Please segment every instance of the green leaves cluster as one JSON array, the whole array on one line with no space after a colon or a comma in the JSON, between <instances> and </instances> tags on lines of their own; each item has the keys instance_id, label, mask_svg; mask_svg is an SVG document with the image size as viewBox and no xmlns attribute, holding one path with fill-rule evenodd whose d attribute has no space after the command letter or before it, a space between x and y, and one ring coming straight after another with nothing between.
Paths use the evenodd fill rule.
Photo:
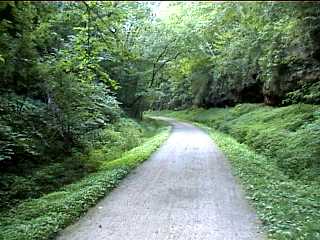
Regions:
<instances>
[{"instance_id":1,"label":"green leaves cluster","mask_svg":"<svg viewBox=\"0 0 320 240\"><path fill-rule=\"evenodd\" d=\"M142 49L139 44L141 34L148 25L150 10L148 5L136 2L25 2L0 2L0 167L1 171L0 186L1 207L14 205L23 199L38 197L78 179L95 170L101 162L119 157L125 151L141 143L149 132L132 120L124 120L128 113L135 117L141 117L143 98L139 103L140 97L144 95L146 82L139 74L142 68Z\"/></svg>"},{"instance_id":2,"label":"green leaves cluster","mask_svg":"<svg viewBox=\"0 0 320 240\"><path fill-rule=\"evenodd\" d=\"M206 107L232 105L243 102L264 102L271 105L289 104L299 102L318 103L319 63L318 51L320 47L317 41L320 23L319 13L320 9L319 4L315 3L298 4L294 3L240 3L225 2L216 4L200 3L172 3L168 9L174 9L170 16L162 19L159 24L164 28L162 32L171 31L169 36L158 34L160 38L164 36L168 41L173 38L180 39L174 46L174 50L182 53L177 60L163 69L159 77L159 81L161 86L158 90L169 97L165 98L160 95L154 99L154 108L171 108L194 105ZM181 96L181 90L187 97ZM186 89L185 83L189 83Z\"/></svg>"},{"instance_id":3,"label":"green leaves cluster","mask_svg":"<svg viewBox=\"0 0 320 240\"><path fill-rule=\"evenodd\" d=\"M65 2L45 3L23 2L5 2L0 4L1 21L0 26L0 54L1 58L0 69L1 82L0 96L3 100L1 104L1 123L2 147L0 153L0 160L7 161L18 162L25 158L36 157L40 159L50 152L49 158L56 158L59 151L69 155L74 147L82 148L87 144L81 141L89 132L106 127L110 123L116 122L123 113L120 107L121 100L123 109L130 111L136 105L125 107L132 101L141 94L137 85L138 78L131 78L135 73L141 53L135 42L139 39L139 34L150 13L148 6L140 3L112 2L92 2L70 3ZM141 116L141 106L136 110ZM32 133L25 137L25 132Z\"/></svg>"}]
</instances>

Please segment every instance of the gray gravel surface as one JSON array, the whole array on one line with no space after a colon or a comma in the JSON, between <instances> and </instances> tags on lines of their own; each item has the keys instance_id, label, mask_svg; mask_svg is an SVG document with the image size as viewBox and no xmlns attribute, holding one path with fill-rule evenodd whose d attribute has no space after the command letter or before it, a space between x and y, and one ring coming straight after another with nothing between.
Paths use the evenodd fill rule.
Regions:
<instances>
[{"instance_id":1,"label":"gray gravel surface","mask_svg":"<svg viewBox=\"0 0 320 240\"><path fill-rule=\"evenodd\" d=\"M253 210L249 206L239 185L232 175L229 164L223 155L206 133L190 124L169 120L173 126L172 133L166 142L151 158L136 169L113 191L101 201L76 223L68 227L60 233L57 239L62 240L186 240L255 240L264 239L264 235L259 231L260 225Z\"/></svg>"}]
</instances>

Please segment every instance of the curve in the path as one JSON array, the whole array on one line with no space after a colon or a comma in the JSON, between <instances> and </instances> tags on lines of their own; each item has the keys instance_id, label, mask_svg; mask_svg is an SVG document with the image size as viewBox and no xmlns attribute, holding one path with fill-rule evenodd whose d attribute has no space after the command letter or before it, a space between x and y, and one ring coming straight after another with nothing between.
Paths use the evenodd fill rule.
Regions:
<instances>
[{"instance_id":1,"label":"curve in the path","mask_svg":"<svg viewBox=\"0 0 320 240\"><path fill-rule=\"evenodd\" d=\"M76 223L68 227L57 237L60 240L179 240L256 240L265 238L258 230L259 225L255 214L249 206L240 188L232 174L228 162L206 133L190 124L171 121L173 125L172 133L164 145L147 161L140 166L122 182L118 188L101 201Z\"/></svg>"}]
</instances>

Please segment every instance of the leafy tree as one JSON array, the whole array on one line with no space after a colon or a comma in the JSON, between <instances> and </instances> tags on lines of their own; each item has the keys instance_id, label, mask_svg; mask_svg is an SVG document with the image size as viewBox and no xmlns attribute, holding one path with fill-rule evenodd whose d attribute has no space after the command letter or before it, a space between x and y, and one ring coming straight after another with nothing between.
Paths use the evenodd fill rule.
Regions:
<instances>
[{"instance_id":1,"label":"leafy tree","mask_svg":"<svg viewBox=\"0 0 320 240\"><path fill-rule=\"evenodd\" d=\"M271 105L287 104L291 102L297 102L318 103L319 78L317 74L319 67L318 50L320 45L315 41L319 27L319 3L313 3L296 4L292 3L255 3L241 4L228 2L214 4L192 3L177 3L170 7L175 9L170 16L160 20L158 24L164 23L158 36L151 39L160 39L164 37L169 40L178 36L182 36L173 48L184 53L170 67L161 69L160 75L170 82L184 81L191 81L191 88L186 88L185 93L194 100L185 102L189 105L193 104L205 107L232 105L241 102L264 102ZM191 70L187 73L181 71L181 61ZM161 33L172 30L170 36ZM182 105L180 101L175 107ZM177 92L174 87L171 92ZM175 72L174 77L169 74ZM164 96L162 101L167 101ZM175 83L169 86L177 86Z\"/></svg>"}]
</instances>

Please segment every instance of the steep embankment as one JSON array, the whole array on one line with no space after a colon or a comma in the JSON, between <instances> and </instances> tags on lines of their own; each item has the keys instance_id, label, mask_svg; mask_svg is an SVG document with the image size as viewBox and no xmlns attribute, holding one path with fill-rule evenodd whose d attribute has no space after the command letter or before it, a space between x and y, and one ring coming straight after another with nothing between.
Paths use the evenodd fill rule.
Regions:
<instances>
[{"instance_id":1,"label":"steep embankment","mask_svg":"<svg viewBox=\"0 0 320 240\"><path fill-rule=\"evenodd\" d=\"M271 239L318 239L320 231L319 212L320 207L319 174L319 162L320 150L319 146L320 126L320 106L302 104L279 108L275 108L251 104L243 104L232 108L215 108L207 110L201 109L188 110L176 112L162 112L160 114L200 123L204 126L209 126L208 130L211 136L228 157L233 165L234 172L238 175L268 232ZM232 135L229 136L220 132Z\"/></svg>"}]
</instances>

